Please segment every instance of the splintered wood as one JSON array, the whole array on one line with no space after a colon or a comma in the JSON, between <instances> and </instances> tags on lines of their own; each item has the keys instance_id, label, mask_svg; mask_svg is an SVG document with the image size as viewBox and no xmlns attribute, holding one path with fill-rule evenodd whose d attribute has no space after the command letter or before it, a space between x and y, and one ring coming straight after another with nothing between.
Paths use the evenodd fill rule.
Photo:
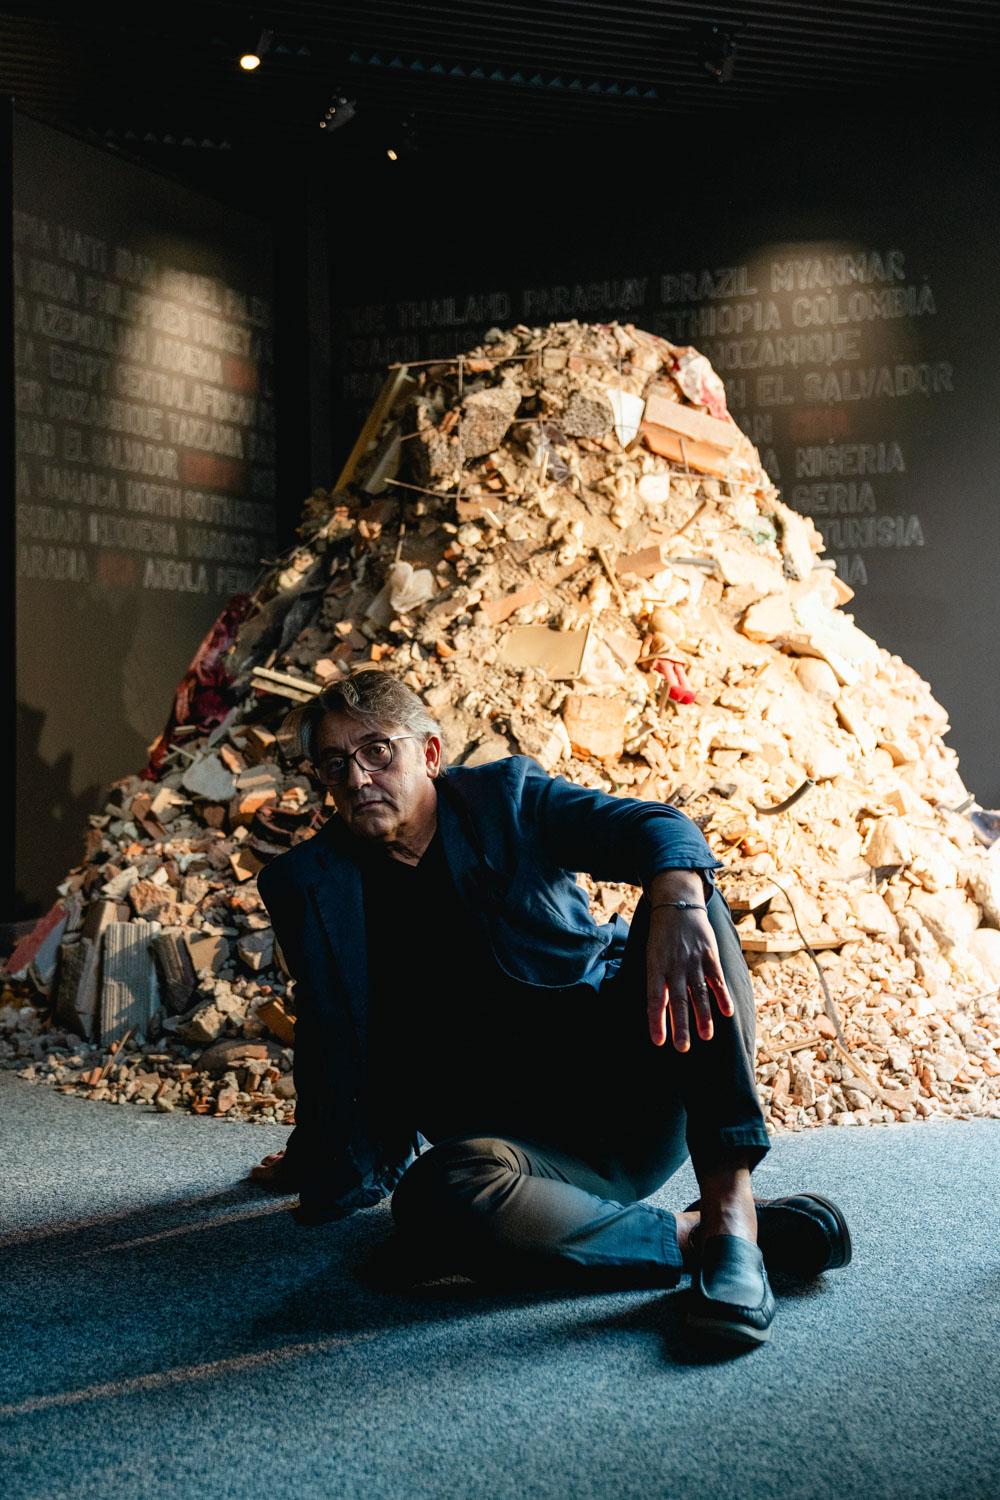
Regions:
<instances>
[{"instance_id":1,"label":"splintered wood","mask_svg":"<svg viewBox=\"0 0 1000 1500\"><path fill-rule=\"evenodd\" d=\"M25 948L24 973L55 1002L55 1022L92 1041L137 1028L127 1047L149 1060L162 1048L161 1081L83 1056L84 1082L62 1063L59 1087L238 1117L289 1119L294 1088L287 1076L295 997L252 878L268 860L314 832L330 811L280 731L285 713L357 667L374 664L412 685L438 720L450 762L474 765L519 752L583 785L678 806L699 825L716 857L758 997L760 1088L772 1128L1000 1114L1000 859L979 842L942 709L918 674L872 641L844 610L852 592L838 579L812 523L785 506L726 406L724 387L703 357L629 326L519 326L456 358L394 370L334 492L316 491L305 504L297 546L267 570L222 664L230 685L186 703L154 780L130 777L115 785L50 923L60 962ZM637 891L583 878L599 921L634 910ZM12 991L0 1013L8 1057L39 1056Z\"/></svg>"}]
</instances>

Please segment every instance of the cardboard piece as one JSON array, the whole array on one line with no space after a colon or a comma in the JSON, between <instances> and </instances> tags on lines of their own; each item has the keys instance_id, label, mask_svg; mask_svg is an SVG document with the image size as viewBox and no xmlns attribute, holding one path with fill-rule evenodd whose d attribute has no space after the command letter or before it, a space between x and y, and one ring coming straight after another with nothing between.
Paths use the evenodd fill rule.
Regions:
<instances>
[{"instance_id":1,"label":"cardboard piece","mask_svg":"<svg viewBox=\"0 0 1000 1500\"><path fill-rule=\"evenodd\" d=\"M514 627L503 641L502 653L508 664L521 667L535 667L545 671L552 680L565 680L575 678L580 672L589 633L588 629L560 631L544 625Z\"/></svg>"},{"instance_id":2,"label":"cardboard piece","mask_svg":"<svg viewBox=\"0 0 1000 1500\"><path fill-rule=\"evenodd\" d=\"M620 557L616 564L616 573L621 574L632 574L642 577L650 577L661 571L665 565L662 545L658 544L643 548Z\"/></svg>"}]
</instances>

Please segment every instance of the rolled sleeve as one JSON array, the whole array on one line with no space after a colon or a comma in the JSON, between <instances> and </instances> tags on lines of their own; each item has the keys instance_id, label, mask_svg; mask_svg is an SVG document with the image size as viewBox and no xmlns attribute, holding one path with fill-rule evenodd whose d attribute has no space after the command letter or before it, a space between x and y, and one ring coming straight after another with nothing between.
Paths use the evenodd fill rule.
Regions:
<instances>
[{"instance_id":1,"label":"rolled sleeve","mask_svg":"<svg viewBox=\"0 0 1000 1500\"><path fill-rule=\"evenodd\" d=\"M695 823L675 807L631 798L621 798L570 783L561 777L549 778L530 778L538 831L547 854L556 866L575 871L585 871L595 878L643 886L664 869L686 869L700 872L709 893L712 888L711 872L721 867Z\"/></svg>"}]
</instances>

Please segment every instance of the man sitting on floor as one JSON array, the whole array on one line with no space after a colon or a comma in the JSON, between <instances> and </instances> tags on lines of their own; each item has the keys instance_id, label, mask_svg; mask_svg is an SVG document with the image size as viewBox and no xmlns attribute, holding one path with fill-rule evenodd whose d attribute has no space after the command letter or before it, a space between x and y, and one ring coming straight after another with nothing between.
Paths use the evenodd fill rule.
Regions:
<instances>
[{"instance_id":1,"label":"man sitting on floor","mask_svg":"<svg viewBox=\"0 0 1000 1500\"><path fill-rule=\"evenodd\" d=\"M676 808L576 787L520 755L475 768L442 769L440 730L417 696L388 673L366 668L330 687L294 714L300 748L331 795L337 812L316 836L275 859L259 876L259 886L296 985L297 1124L285 1151L265 1159L251 1176L300 1195L299 1222L326 1223L389 1194L402 1245L421 1263L452 1272L671 1286L690 1270L689 1327L746 1343L765 1341L775 1311L766 1266L812 1275L850 1260L850 1237L840 1209L814 1194L755 1202L749 1175L770 1145L754 1085L754 998L735 927L711 874L718 865L697 827ZM630 928L620 919L598 927L573 871L645 890ZM677 1215L645 1202L691 1154L701 1200Z\"/></svg>"}]
</instances>

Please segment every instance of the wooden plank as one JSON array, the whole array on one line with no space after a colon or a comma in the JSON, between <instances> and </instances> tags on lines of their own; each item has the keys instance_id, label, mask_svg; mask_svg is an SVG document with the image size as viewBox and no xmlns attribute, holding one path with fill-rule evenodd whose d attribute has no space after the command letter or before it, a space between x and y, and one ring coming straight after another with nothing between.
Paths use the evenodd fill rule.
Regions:
<instances>
[{"instance_id":1,"label":"wooden plank","mask_svg":"<svg viewBox=\"0 0 1000 1500\"><path fill-rule=\"evenodd\" d=\"M306 695L307 699L317 695L321 690L318 685L306 679L269 668L260 666L251 668L253 676L262 679L265 684L273 684L293 689Z\"/></svg>"},{"instance_id":2,"label":"wooden plank","mask_svg":"<svg viewBox=\"0 0 1000 1500\"><path fill-rule=\"evenodd\" d=\"M522 588L496 599L482 601L478 607L487 617L490 623L495 625L501 623L520 608L533 604L542 599L542 592L537 584L531 583Z\"/></svg>"},{"instance_id":3,"label":"wooden plank","mask_svg":"<svg viewBox=\"0 0 1000 1500\"><path fill-rule=\"evenodd\" d=\"M777 887L770 883L751 888L734 882L731 887L719 878L719 889L733 914L744 915L756 911L778 894Z\"/></svg>"},{"instance_id":4,"label":"wooden plank","mask_svg":"<svg viewBox=\"0 0 1000 1500\"><path fill-rule=\"evenodd\" d=\"M343 468L337 480L335 490L340 491L351 483L358 467L379 434L386 418L401 393L409 386L416 386L409 376L407 366L402 365L390 371Z\"/></svg>"},{"instance_id":5,"label":"wooden plank","mask_svg":"<svg viewBox=\"0 0 1000 1500\"><path fill-rule=\"evenodd\" d=\"M805 945L800 938L776 934L767 934L745 935L740 932L740 943L743 951L782 954L789 954L805 950ZM814 951L819 951L837 948L849 941L848 936L831 939L822 939L810 940L809 945Z\"/></svg>"},{"instance_id":6,"label":"wooden plank","mask_svg":"<svg viewBox=\"0 0 1000 1500\"><path fill-rule=\"evenodd\" d=\"M308 703L321 689L318 684L311 693L263 677L254 669L251 678L251 687L263 693L284 698L297 703Z\"/></svg>"}]
</instances>

